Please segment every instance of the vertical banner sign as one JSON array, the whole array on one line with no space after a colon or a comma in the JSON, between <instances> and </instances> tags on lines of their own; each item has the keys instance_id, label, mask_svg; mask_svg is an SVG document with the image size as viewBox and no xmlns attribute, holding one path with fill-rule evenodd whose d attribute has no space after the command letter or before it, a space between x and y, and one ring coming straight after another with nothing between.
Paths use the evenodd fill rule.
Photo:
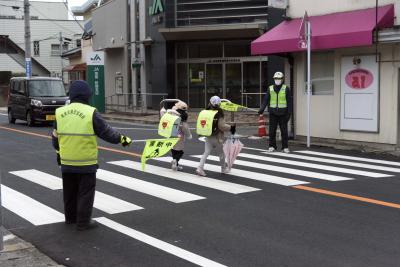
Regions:
<instances>
[{"instance_id":1,"label":"vertical banner sign","mask_svg":"<svg viewBox=\"0 0 400 267\"><path fill-rule=\"evenodd\" d=\"M341 61L341 108L340 129L352 131L379 132L379 68L374 55L367 55L365 56L351 56L343 57Z\"/></svg>"},{"instance_id":2,"label":"vertical banner sign","mask_svg":"<svg viewBox=\"0 0 400 267\"><path fill-rule=\"evenodd\" d=\"M87 61L87 81L92 89L93 91L93 95L91 99L90 104L96 108L100 112L105 112L105 91L104 68L104 51L98 51L96 52L92 52L88 54Z\"/></svg>"},{"instance_id":3,"label":"vertical banner sign","mask_svg":"<svg viewBox=\"0 0 400 267\"><path fill-rule=\"evenodd\" d=\"M32 63L31 58L25 58L25 63L26 73L26 77L29 78L32 76Z\"/></svg>"}]
</instances>

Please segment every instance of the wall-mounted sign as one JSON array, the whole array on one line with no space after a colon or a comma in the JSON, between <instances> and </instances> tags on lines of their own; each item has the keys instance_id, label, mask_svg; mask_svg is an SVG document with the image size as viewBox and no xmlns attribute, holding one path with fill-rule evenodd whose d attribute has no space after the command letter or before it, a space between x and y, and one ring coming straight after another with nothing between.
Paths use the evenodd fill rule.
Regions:
<instances>
[{"instance_id":1,"label":"wall-mounted sign","mask_svg":"<svg viewBox=\"0 0 400 267\"><path fill-rule=\"evenodd\" d=\"M341 110L340 129L354 131L377 132L379 131L379 75L378 64L374 55L369 56L343 57L341 63Z\"/></svg>"},{"instance_id":2,"label":"wall-mounted sign","mask_svg":"<svg viewBox=\"0 0 400 267\"><path fill-rule=\"evenodd\" d=\"M149 15L152 16L152 24L160 24L164 21L163 20L164 6L162 0L153 0L153 3L150 5L149 10Z\"/></svg>"},{"instance_id":3,"label":"wall-mounted sign","mask_svg":"<svg viewBox=\"0 0 400 267\"><path fill-rule=\"evenodd\" d=\"M356 90L360 90L365 89L371 86L373 82L374 78L373 74L368 70L359 68L361 69L356 69L351 71L346 75L345 80L346 84L351 88Z\"/></svg>"}]
</instances>

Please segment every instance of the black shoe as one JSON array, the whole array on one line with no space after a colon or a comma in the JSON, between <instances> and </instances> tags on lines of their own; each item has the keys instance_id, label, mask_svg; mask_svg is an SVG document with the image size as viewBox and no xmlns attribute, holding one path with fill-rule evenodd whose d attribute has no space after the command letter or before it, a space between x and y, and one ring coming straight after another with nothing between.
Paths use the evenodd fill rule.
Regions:
<instances>
[{"instance_id":1,"label":"black shoe","mask_svg":"<svg viewBox=\"0 0 400 267\"><path fill-rule=\"evenodd\" d=\"M79 224L77 225L77 229L78 231L82 231L94 229L98 227L98 223L96 221L92 220L88 223L84 224Z\"/></svg>"}]
</instances>

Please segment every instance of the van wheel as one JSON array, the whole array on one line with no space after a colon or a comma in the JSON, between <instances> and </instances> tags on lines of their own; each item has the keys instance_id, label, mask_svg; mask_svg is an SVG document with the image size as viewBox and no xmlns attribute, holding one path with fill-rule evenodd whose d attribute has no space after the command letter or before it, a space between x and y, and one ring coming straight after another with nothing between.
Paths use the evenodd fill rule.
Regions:
<instances>
[{"instance_id":1,"label":"van wheel","mask_svg":"<svg viewBox=\"0 0 400 267\"><path fill-rule=\"evenodd\" d=\"M29 127L33 127L35 122L32 117L31 111L28 111L26 117L27 124Z\"/></svg>"},{"instance_id":2,"label":"van wheel","mask_svg":"<svg viewBox=\"0 0 400 267\"><path fill-rule=\"evenodd\" d=\"M16 119L12 116L12 113L10 108L8 111L8 120L10 124L15 124Z\"/></svg>"}]
</instances>

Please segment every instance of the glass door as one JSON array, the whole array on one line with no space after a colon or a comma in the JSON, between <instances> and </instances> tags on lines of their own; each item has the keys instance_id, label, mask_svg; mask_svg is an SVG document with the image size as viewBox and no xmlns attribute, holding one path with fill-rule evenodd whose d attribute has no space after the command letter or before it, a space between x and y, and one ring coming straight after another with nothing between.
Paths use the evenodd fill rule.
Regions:
<instances>
[{"instance_id":1,"label":"glass door","mask_svg":"<svg viewBox=\"0 0 400 267\"><path fill-rule=\"evenodd\" d=\"M224 92L225 98L236 104L242 104L242 64L240 63L226 63L225 66L225 88Z\"/></svg>"},{"instance_id":2,"label":"glass door","mask_svg":"<svg viewBox=\"0 0 400 267\"><path fill-rule=\"evenodd\" d=\"M206 106L208 105L208 101L212 96L217 95L222 98L224 98L223 73L223 64L206 64L206 103L205 101Z\"/></svg>"},{"instance_id":3,"label":"glass door","mask_svg":"<svg viewBox=\"0 0 400 267\"><path fill-rule=\"evenodd\" d=\"M205 64L203 63L190 63L189 66L189 106L193 108L204 108L205 100L206 102L205 95L205 79L204 72Z\"/></svg>"}]
</instances>

